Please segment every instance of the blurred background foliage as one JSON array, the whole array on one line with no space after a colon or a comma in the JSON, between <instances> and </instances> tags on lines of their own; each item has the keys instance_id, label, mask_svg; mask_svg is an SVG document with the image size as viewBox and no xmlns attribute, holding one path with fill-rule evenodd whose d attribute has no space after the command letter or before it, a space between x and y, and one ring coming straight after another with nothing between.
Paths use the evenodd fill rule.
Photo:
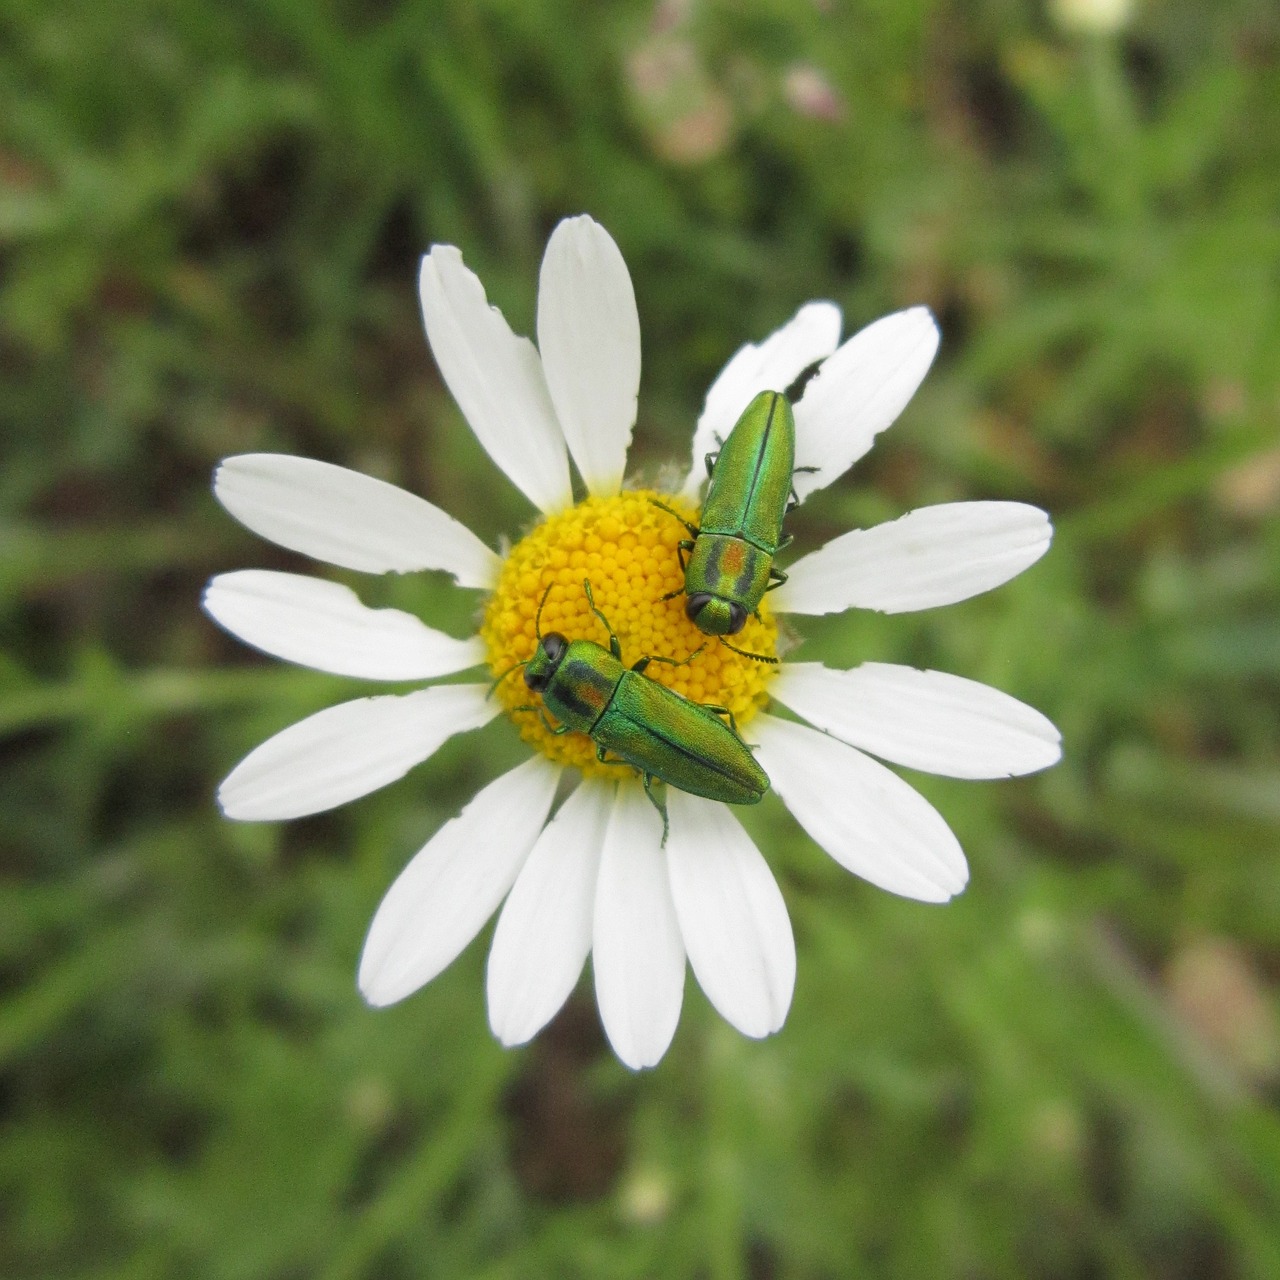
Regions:
<instances>
[{"instance_id":1,"label":"blurred background foliage","mask_svg":"<svg viewBox=\"0 0 1280 1280\"><path fill-rule=\"evenodd\" d=\"M1280 521L1280 10L1266 0L1053 0L777 0L579 5L542 0L136 0L0 2L0 635L0 1275L76 1280L511 1277L1270 1278L1280 1276ZM1052 554L1011 586L949 610L891 619L848 615L806 627L814 657L910 661L993 682L1048 712L1065 731L1065 760L1043 777L986 785L913 777L954 825L974 868L969 891L946 909L892 899L836 869L772 802L750 817L792 910L799 950L798 994L783 1033L757 1045L726 1029L691 982L676 1043L658 1071L633 1077L605 1049L588 986L529 1050L502 1052L485 1026L482 941L416 998L376 1014L357 999L353 971L371 909L407 857L501 764L521 754L504 724L455 742L400 784L334 813L292 824L233 826L215 811L214 785L254 743L353 686L264 660L220 634L197 610L202 582L220 569L304 563L247 535L210 499L210 468L225 454L272 449L330 459L398 481L442 504L495 544L532 514L487 462L443 389L422 337L414 292L417 257L433 241L457 243L519 332L531 332L540 248L560 216L586 210L610 228L633 271L646 348L637 449L643 470L682 460L705 387L724 359L816 296L836 299L851 329L898 305L929 303L945 333L938 366L902 419L852 475L797 513L798 546L934 501L1005 496L1040 503L1060 529ZM427 576L366 590L465 635L477 600Z\"/></svg>"}]
</instances>

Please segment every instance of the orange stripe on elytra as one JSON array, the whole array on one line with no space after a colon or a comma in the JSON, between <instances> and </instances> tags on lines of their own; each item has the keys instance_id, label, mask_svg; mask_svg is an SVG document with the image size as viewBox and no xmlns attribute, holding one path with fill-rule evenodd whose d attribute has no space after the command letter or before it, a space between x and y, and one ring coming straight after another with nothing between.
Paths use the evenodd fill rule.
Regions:
<instances>
[{"instance_id":1,"label":"orange stripe on elytra","mask_svg":"<svg viewBox=\"0 0 1280 1280\"><path fill-rule=\"evenodd\" d=\"M723 546L719 568L722 572L730 576L737 576L741 574L745 566L746 554L746 548L744 543L735 540L726 542Z\"/></svg>"}]
</instances>

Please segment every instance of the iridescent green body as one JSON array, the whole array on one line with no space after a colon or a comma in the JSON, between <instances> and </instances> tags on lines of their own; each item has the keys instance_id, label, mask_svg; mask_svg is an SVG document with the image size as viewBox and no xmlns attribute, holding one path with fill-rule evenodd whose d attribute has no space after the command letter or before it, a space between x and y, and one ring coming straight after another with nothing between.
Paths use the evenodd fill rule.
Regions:
<instances>
[{"instance_id":1,"label":"iridescent green body","mask_svg":"<svg viewBox=\"0 0 1280 1280\"><path fill-rule=\"evenodd\" d=\"M766 591L784 581L786 576L773 566L774 555L791 540L782 536L782 524L790 506L795 449L795 423L790 404L782 393L765 391L752 400L715 456L707 459L710 481L698 528L689 525L693 540L679 545L689 558L684 562L687 615L704 633L723 636L741 631L749 615L757 609Z\"/></svg>"},{"instance_id":2,"label":"iridescent green body","mask_svg":"<svg viewBox=\"0 0 1280 1280\"><path fill-rule=\"evenodd\" d=\"M642 773L647 787L652 777L704 798L735 804L756 804L770 788L767 776L738 734L713 710L690 701L642 674L647 658L627 669L616 654L591 641L567 639L554 631L545 635L525 668L525 685L542 696L543 704L563 729L587 733L597 745L597 758L608 764L606 752Z\"/></svg>"},{"instance_id":3,"label":"iridescent green body","mask_svg":"<svg viewBox=\"0 0 1280 1280\"><path fill-rule=\"evenodd\" d=\"M733 804L756 804L770 788L769 779L737 732L731 713L720 707L694 703L642 674L652 661L682 664L662 657L643 657L629 668L622 663L619 639L594 603L589 583L583 583L590 607L609 632L609 649L587 640L570 641L560 633L539 634L538 649L524 665L524 684L542 697L543 705L560 723L552 727L541 708L537 709L551 733L582 732L593 738L599 762L628 765L641 773L646 792L663 817L665 839L667 817L664 804L654 797L651 787L654 778L697 796Z\"/></svg>"}]
</instances>

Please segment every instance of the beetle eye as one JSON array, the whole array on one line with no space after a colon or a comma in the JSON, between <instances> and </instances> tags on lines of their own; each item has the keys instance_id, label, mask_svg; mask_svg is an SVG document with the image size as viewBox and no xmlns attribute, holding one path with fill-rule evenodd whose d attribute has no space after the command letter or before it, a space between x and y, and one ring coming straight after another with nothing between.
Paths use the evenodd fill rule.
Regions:
<instances>
[{"instance_id":1,"label":"beetle eye","mask_svg":"<svg viewBox=\"0 0 1280 1280\"><path fill-rule=\"evenodd\" d=\"M747 620L747 613L743 606L735 602L728 602L729 616L729 628L727 634L736 634L742 630Z\"/></svg>"},{"instance_id":2,"label":"beetle eye","mask_svg":"<svg viewBox=\"0 0 1280 1280\"><path fill-rule=\"evenodd\" d=\"M561 633L551 632L540 638L540 647L524 670L524 680L527 687L533 692L540 693L546 689L559 666L569 646L568 642Z\"/></svg>"},{"instance_id":3,"label":"beetle eye","mask_svg":"<svg viewBox=\"0 0 1280 1280\"><path fill-rule=\"evenodd\" d=\"M689 595L686 600L686 614L690 621L697 623L698 617L712 598L710 593L700 592Z\"/></svg>"}]
</instances>

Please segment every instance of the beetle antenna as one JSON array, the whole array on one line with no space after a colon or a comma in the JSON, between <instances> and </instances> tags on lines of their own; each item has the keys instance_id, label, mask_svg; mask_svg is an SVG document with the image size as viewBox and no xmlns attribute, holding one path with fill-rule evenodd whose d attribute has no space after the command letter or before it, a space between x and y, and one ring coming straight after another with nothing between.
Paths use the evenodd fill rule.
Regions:
<instances>
[{"instance_id":1,"label":"beetle antenna","mask_svg":"<svg viewBox=\"0 0 1280 1280\"><path fill-rule=\"evenodd\" d=\"M490 685L486 696L486 700L493 695L499 685L511 674L515 671L525 667L529 660L525 660L514 664L501 673Z\"/></svg>"},{"instance_id":2,"label":"beetle antenna","mask_svg":"<svg viewBox=\"0 0 1280 1280\"><path fill-rule=\"evenodd\" d=\"M540 621L544 607L554 583L549 584L544 592L535 617L535 634L540 644L542 637L540 627Z\"/></svg>"},{"instance_id":3,"label":"beetle antenna","mask_svg":"<svg viewBox=\"0 0 1280 1280\"><path fill-rule=\"evenodd\" d=\"M778 665L779 659L775 657L753 653L736 647L721 637L719 642L725 647L745 658L770 665Z\"/></svg>"},{"instance_id":4,"label":"beetle antenna","mask_svg":"<svg viewBox=\"0 0 1280 1280\"><path fill-rule=\"evenodd\" d=\"M668 505L656 499L649 499L650 504L664 511L680 522L692 536L696 538L700 532L699 527L691 523Z\"/></svg>"},{"instance_id":5,"label":"beetle antenna","mask_svg":"<svg viewBox=\"0 0 1280 1280\"><path fill-rule=\"evenodd\" d=\"M612 627L607 618L596 605L589 579L583 579L583 588L591 611L603 625L612 638L615 634Z\"/></svg>"}]
</instances>

